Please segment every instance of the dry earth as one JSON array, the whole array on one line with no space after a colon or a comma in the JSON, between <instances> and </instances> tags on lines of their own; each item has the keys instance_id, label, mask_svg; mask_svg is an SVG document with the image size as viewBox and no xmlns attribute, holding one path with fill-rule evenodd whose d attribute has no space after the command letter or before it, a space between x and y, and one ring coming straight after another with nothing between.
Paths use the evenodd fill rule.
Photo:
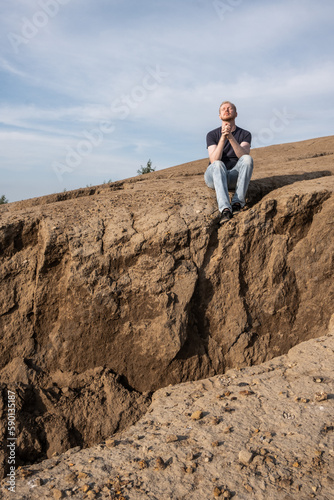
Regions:
<instances>
[{"instance_id":1,"label":"dry earth","mask_svg":"<svg viewBox=\"0 0 334 500\"><path fill-rule=\"evenodd\" d=\"M83 447L98 443L135 422L147 411L152 392L169 385L209 377L213 385L212 399L225 378L210 378L229 370L262 363L288 352L291 347L306 340L325 336L334 307L333 261L334 249L333 236L334 136L296 143L273 146L252 151L255 162L247 209L220 228L214 192L205 186L202 175L208 163L205 159L115 183L0 206L0 333L1 370L0 435L3 445L0 457L7 474L7 390L15 391L17 425L16 466L48 457L54 465L53 455L77 446ZM204 496L194 496L198 478L182 493L185 478L174 474L173 487L162 497L155 474L147 477L153 498L193 498L212 498L211 490ZM295 379L303 399L310 399L309 408L318 408L301 373L307 370L306 354ZM277 459L255 447L250 464L236 473L231 460L235 478L248 472L255 477L254 460ZM257 485L249 484L260 498L274 498L279 484L265 480L266 493ZM322 484L322 497L312 489L304 473L297 481L294 474L289 484L310 488L319 498L327 498L326 483ZM319 477L329 468L329 451L318 450L319 439L309 434L309 445L317 448L325 465ZM248 411L250 402L259 398L241 398L232 383L237 406ZM190 385L175 386L175 398L185 399ZM176 413L168 417L175 433L183 421ZM333 375L324 358L321 370L327 371L325 393ZM331 435L333 424L325 419L319 426L326 426L323 436ZM237 487L240 479L228 486L242 498L249 498ZM212 471L218 463L208 457L201 474L208 468ZM120 467L128 455L116 446ZM268 432L275 432L275 424L267 411ZM178 439L175 448L189 447L189 439ZM155 440L154 429L148 424L148 440ZM127 498L142 498L139 493L131 489ZM249 434L251 417L241 425ZM310 414L305 410L302 417L312 426ZM286 487L289 494L297 497L300 491ZM321 405L327 411L333 401L329 399ZM235 372L235 378L241 381L244 371ZM45 495L51 484L47 482L40 495ZM290 440L276 442L288 448ZM280 368L275 369L278 379L282 379ZM219 471L216 484L223 482ZM318 352L313 340L310 349ZM255 405L251 411L258 412L260 407ZM206 416L195 425L207 422ZM291 393L287 401L295 403ZM84 457L89 450L76 455ZM302 491L300 498L309 498ZM154 397L162 398L160 390Z\"/></svg>"},{"instance_id":2,"label":"dry earth","mask_svg":"<svg viewBox=\"0 0 334 500\"><path fill-rule=\"evenodd\" d=\"M184 383L158 390L154 395L150 411L132 427L94 447L82 450L78 447L38 464L20 469L17 474L15 495L5 490L8 480L3 481L3 499L57 499L70 497L78 499L185 500L207 500L222 498L276 500L310 499L329 500L333 498L334 480L334 423L333 419L334 391L333 369L334 363L334 315L330 332L327 336L305 342L291 349L288 354L255 367L229 370L224 374L200 381Z\"/></svg>"}]
</instances>

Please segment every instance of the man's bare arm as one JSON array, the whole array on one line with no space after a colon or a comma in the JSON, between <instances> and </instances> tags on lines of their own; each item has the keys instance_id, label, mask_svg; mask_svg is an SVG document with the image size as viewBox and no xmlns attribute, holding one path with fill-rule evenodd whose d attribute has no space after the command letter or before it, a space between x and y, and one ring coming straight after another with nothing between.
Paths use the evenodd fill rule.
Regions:
<instances>
[{"instance_id":1,"label":"man's bare arm","mask_svg":"<svg viewBox=\"0 0 334 500\"><path fill-rule=\"evenodd\" d=\"M226 141L226 137L222 135L219 141L218 145L212 145L208 147L208 151L209 155L210 163L214 163L213 162L221 159L224 146Z\"/></svg>"},{"instance_id":2,"label":"man's bare arm","mask_svg":"<svg viewBox=\"0 0 334 500\"><path fill-rule=\"evenodd\" d=\"M247 142L243 142L240 144L237 142L232 134L230 134L228 138L233 149L237 157L239 158L242 156L250 153L250 144Z\"/></svg>"}]
</instances>

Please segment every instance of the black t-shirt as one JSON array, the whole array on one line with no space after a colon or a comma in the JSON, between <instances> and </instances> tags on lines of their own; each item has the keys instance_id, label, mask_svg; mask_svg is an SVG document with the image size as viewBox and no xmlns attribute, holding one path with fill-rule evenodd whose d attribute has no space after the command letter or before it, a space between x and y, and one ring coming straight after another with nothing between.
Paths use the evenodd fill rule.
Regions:
<instances>
[{"instance_id":1,"label":"black t-shirt","mask_svg":"<svg viewBox=\"0 0 334 500\"><path fill-rule=\"evenodd\" d=\"M235 153L229 141L226 141L223 150L222 156L219 160L223 161L227 169L230 170L237 164L238 158ZM247 142L251 145L251 139L252 137L250 132L241 128L237 126L235 130L232 134L238 143ZM208 133L206 139L207 144L207 148L212 145L218 145L219 141L221 137L221 127L213 130Z\"/></svg>"}]
</instances>

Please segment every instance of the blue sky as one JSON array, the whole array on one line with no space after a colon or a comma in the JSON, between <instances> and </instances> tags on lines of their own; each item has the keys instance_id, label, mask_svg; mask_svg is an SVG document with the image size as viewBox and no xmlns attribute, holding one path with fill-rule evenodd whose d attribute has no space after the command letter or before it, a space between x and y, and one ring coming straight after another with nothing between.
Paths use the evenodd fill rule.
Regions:
<instances>
[{"instance_id":1,"label":"blue sky","mask_svg":"<svg viewBox=\"0 0 334 500\"><path fill-rule=\"evenodd\" d=\"M333 37L334 3L330 0L177 0L0 0L0 83L0 194L14 201L130 177L150 159L157 170L207 156L205 138L208 131L219 126L218 109L222 100L232 100L238 107L237 125L252 131L254 148L334 134L334 83Z\"/></svg>"}]
</instances>

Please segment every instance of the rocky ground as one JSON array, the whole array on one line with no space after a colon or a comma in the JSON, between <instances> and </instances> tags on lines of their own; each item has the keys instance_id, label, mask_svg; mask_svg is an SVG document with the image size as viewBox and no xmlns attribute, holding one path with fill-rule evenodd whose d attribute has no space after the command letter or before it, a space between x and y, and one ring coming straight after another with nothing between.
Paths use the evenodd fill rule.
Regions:
<instances>
[{"instance_id":1,"label":"rocky ground","mask_svg":"<svg viewBox=\"0 0 334 500\"><path fill-rule=\"evenodd\" d=\"M83 450L74 448L61 455L56 454L48 460L29 467L23 467L17 473L15 494L6 490L6 478L2 484L2 498L29 499L57 499L70 497L80 499L102 499L207 500L216 498L255 499L310 499L329 500L333 498L334 482L334 381L333 377L334 355L334 327L330 334L318 339L305 342L291 349L288 354L258 366L229 371L225 374L195 382L184 383L158 390L146 415L126 431L112 436L96 446Z\"/></svg>"},{"instance_id":2,"label":"rocky ground","mask_svg":"<svg viewBox=\"0 0 334 500\"><path fill-rule=\"evenodd\" d=\"M220 227L215 193L204 185L203 174L208 163L205 159L106 185L72 191L0 206L0 438L2 445L0 456L4 476L8 473L7 425L8 391L16 392L16 467L46 459L55 464L54 454L78 447L90 447L125 429L145 415L152 396L161 398L160 388L200 379L213 380L214 387L219 387L219 376L231 370L262 363L284 354L301 342L325 336L334 307L334 240L333 236L334 136L252 150L255 166L246 208L228 223ZM231 404L242 405L243 413L256 398L239 396L234 389ZM313 396L303 394L306 403L285 398L297 408L316 408ZM261 453L254 449L247 471L261 460ZM181 438L168 445L180 450L189 440ZM149 474L154 470L148 454L142 470ZM196 424L204 428L210 418L205 415ZM329 409L331 397L320 406ZM112 452L122 450L122 439ZM322 422L325 426L330 436L331 423ZM207 459L205 468L218 463ZM174 482L180 489L187 481ZM164 471L174 470L172 461ZM302 471L297 465L291 471ZM218 445L215 453L224 450Z\"/></svg>"}]
</instances>

